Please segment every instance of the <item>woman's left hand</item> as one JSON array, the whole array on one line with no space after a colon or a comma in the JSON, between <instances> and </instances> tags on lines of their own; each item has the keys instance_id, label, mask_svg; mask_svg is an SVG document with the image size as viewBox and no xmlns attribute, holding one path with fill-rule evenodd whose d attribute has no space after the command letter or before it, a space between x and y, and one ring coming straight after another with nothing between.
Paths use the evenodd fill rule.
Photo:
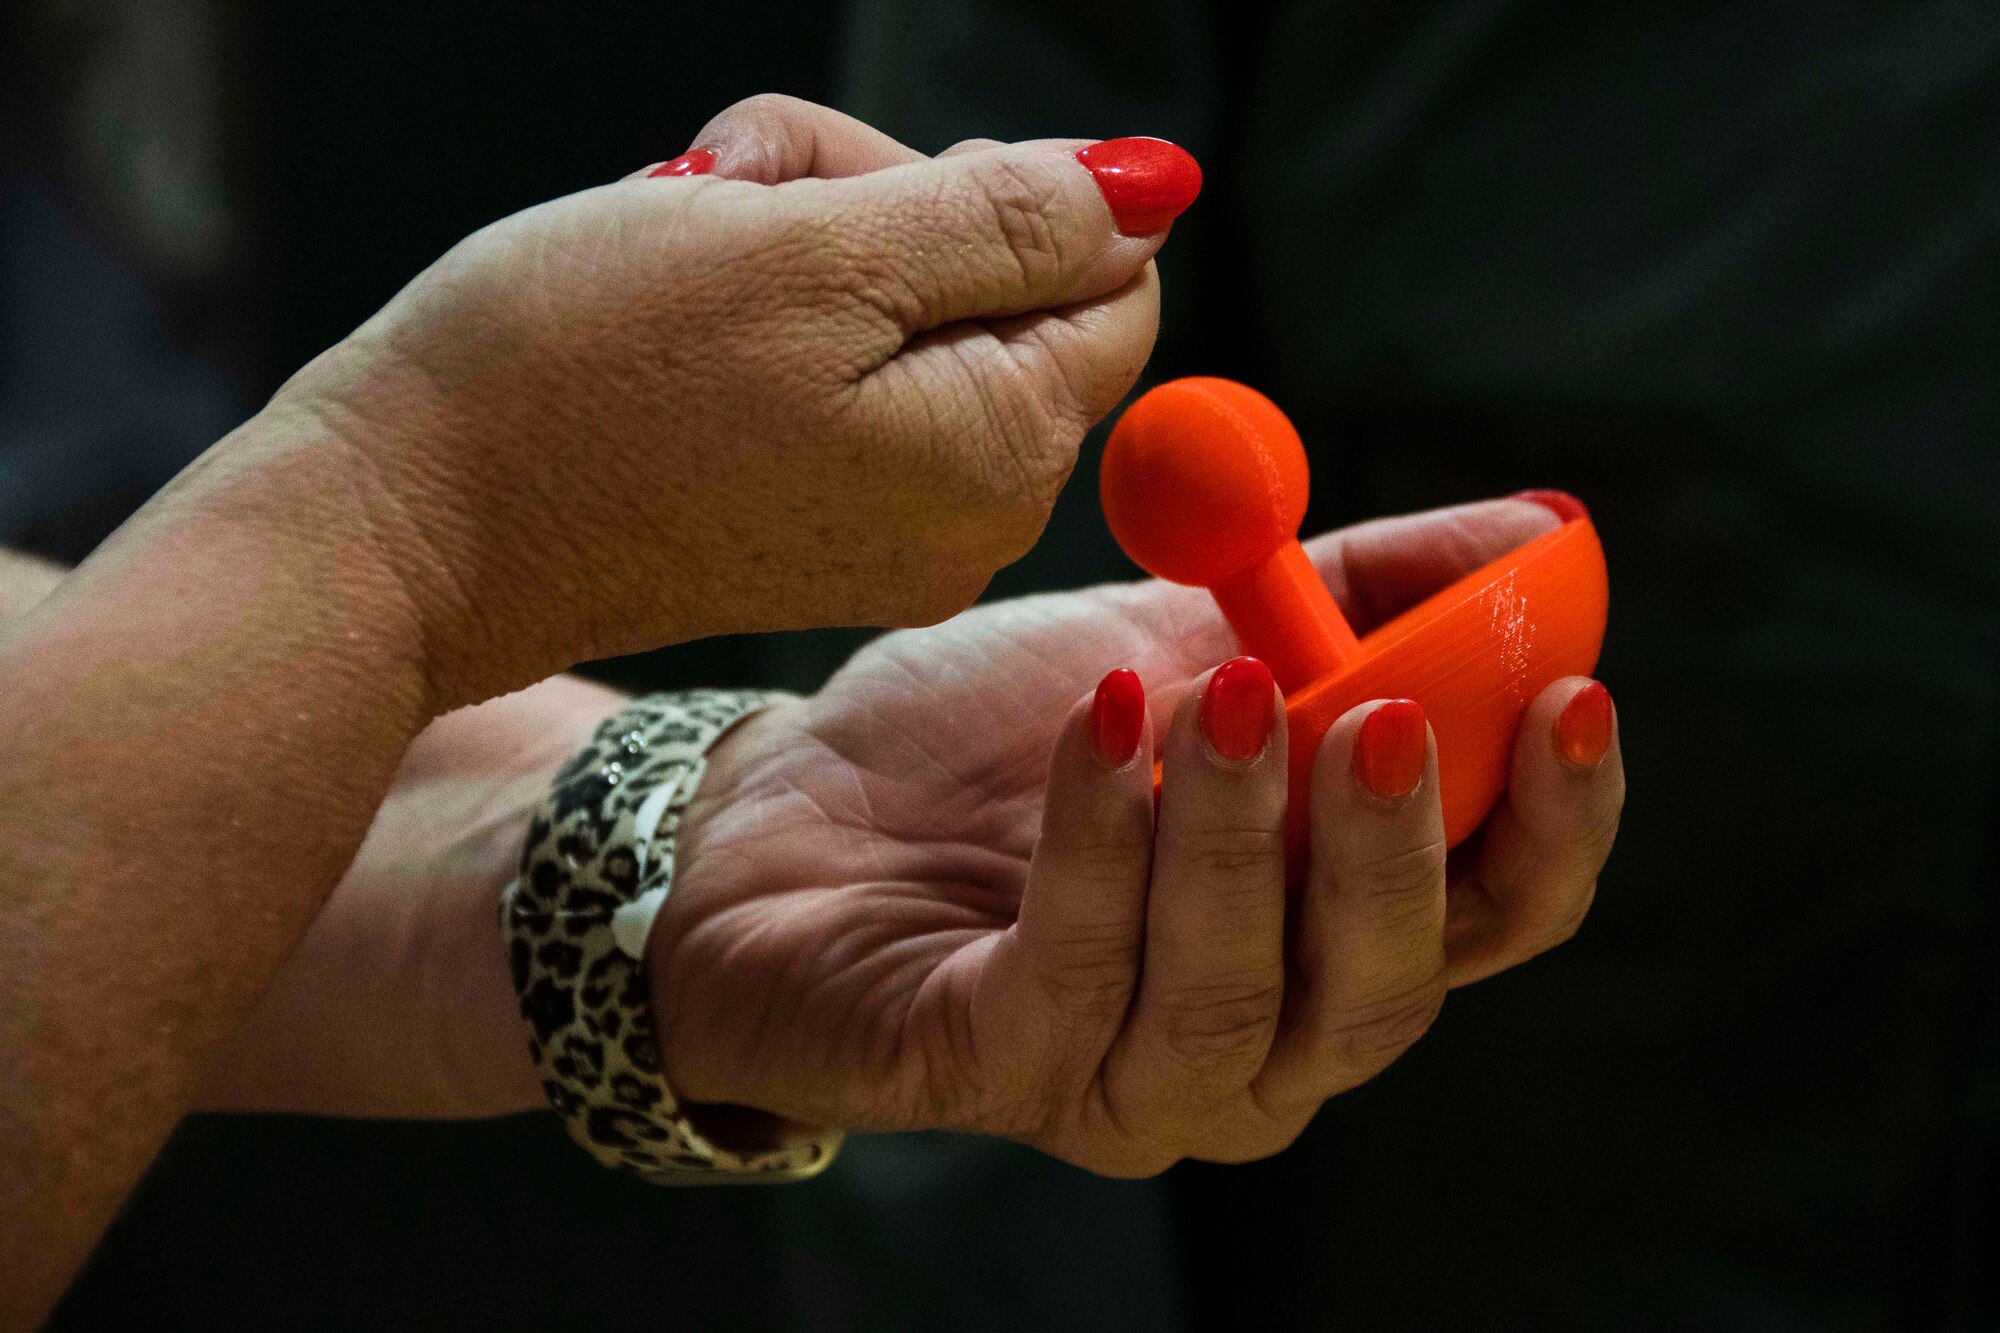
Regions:
<instances>
[{"instance_id":1,"label":"woman's left hand","mask_svg":"<svg viewBox=\"0 0 2000 1333\"><path fill-rule=\"evenodd\" d=\"M1145 1174L1184 1156L1241 1161L1283 1148L1326 1098L1374 1074L1423 1033L1448 987L1490 975L1566 938L1582 919L1615 831L1624 786L1615 736L1597 763L1575 764L1558 754L1556 718L1587 685L1560 681L1532 705L1508 793L1479 838L1446 860L1431 769L1407 799L1376 798L1355 775L1353 754L1366 705L1331 730L1320 760L1312 871L1296 922L1286 928L1279 857L1284 735L1247 765L1217 760L1191 713L1201 674L1233 649L1207 595L1153 581L993 604L932 629L891 634L864 651L814 699L752 718L723 740L683 826L679 875L649 949L666 1072L685 1098L760 1107L805 1122L881 1129L944 1126L1010 1135L1102 1173ZM608 691L565 678L446 719L419 740L359 859L220 1067L210 1106L386 1115L478 1115L541 1104L494 925L495 899L552 773L620 701ZM1499 501L1357 527L1307 544L1337 595L1363 628L1551 526L1548 512L1524 501ZM1155 826L1147 740L1122 768L1100 761L1084 696L1107 669L1125 665L1145 680L1169 775Z\"/></svg>"},{"instance_id":2,"label":"woman's left hand","mask_svg":"<svg viewBox=\"0 0 2000 1333\"><path fill-rule=\"evenodd\" d=\"M667 1079L687 1100L753 1106L800 1122L864 1129L952 1128L1013 1137L1103 1175L1151 1175L1183 1157L1242 1162L1287 1147L1325 1100L1377 1074L1426 1031L1449 987L1492 975L1568 938L1586 913L1622 809L1623 772L1602 688L1575 677L1544 690L1522 725L1508 792L1463 856L1446 858L1432 744L1408 712L1365 703L1334 723L1316 759L1310 870L1289 920L1284 879L1285 733L1275 689L1253 668L1199 697L1233 642L1205 592L1153 582L990 604L937 628L889 635L862 652L812 700L752 718L722 742L682 827L678 877L650 943L654 1007ZM1549 511L1522 499L1364 524L1307 546L1360 630L1552 527ZM1152 719L1126 763L1109 762L1089 690L1113 667L1133 667L1151 692ZM1153 734L1166 771L1157 816L1152 791Z\"/></svg>"}]
</instances>

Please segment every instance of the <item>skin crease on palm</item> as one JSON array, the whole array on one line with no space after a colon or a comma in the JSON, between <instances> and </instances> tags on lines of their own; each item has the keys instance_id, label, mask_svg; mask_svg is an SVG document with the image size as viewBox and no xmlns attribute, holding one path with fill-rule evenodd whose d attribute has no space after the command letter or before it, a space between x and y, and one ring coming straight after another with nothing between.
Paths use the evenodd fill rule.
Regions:
<instances>
[{"instance_id":1,"label":"skin crease on palm","mask_svg":"<svg viewBox=\"0 0 2000 1333\"><path fill-rule=\"evenodd\" d=\"M946 1126L1009 1135L1108 1174L1148 1174L1184 1154L1238 1160L1283 1148L1325 1097L1372 1075L1421 1034L1444 990L1521 961L1575 929L1611 840L1623 787L1616 748L1590 773L1563 772L1549 747L1550 718L1582 682L1556 683L1532 710L1509 803L1451 865L1412 828L1362 815L1363 864L1410 844L1379 901L1412 903L1388 949L1430 949L1383 1005L1351 1017L1341 1041L1300 1049L1290 1081L1310 1089L1273 1114L1220 1104L1200 1109L1206 1138L1114 1108L1109 1045L1126 1017L1139 963L1130 932L1083 932L1085 990L1109 1015L1093 1037L1032 987L1013 995L1007 963L1044 813L1051 752L1108 665L1132 665L1148 685L1157 734L1233 642L1206 594L1153 581L995 603L933 628L890 634L863 651L813 698L754 717L722 741L684 826L678 881L650 945L667 1072L686 1097L777 1110L798 1121L884 1129ZM520 830L553 771L619 701L597 686L567 678L443 719L417 742L357 862L212 1077L205 1103L218 1108L460 1116L522 1111L541 1104L492 924L494 897L519 855ZM1553 524L1547 510L1519 501L1499 501L1364 526L1307 543L1342 604L1364 629ZM1284 983L1297 1004L1300 940ZM1433 909L1438 921L1411 935L1406 919ZM1283 1038L1250 1025L1247 1040L1280 1047ZM1331 732L1330 747L1352 746L1350 725ZM1267 1063L1261 1051L1241 1080L1245 1090ZM1343 752L1328 787L1349 784ZM1096 1123L1063 1115L1097 1106Z\"/></svg>"}]
</instances>

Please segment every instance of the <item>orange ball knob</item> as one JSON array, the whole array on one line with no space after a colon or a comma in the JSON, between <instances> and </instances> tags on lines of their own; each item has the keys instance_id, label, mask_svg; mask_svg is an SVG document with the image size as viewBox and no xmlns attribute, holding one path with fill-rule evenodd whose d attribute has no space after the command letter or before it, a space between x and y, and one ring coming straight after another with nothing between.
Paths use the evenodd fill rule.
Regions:
<instances>
[{"instance_id":1,"label":"orange ball knob","mask_svg":"<svg viewBox=\"0 0 2000 1333\"><path fill-rule=\"evenodd\" d=\"M1246 651L1264 660L1287 693L1335 670L1357 653L1357 640L1296 538L1309 499L1309 474L1303 443L1288 418L1270 399L1245 385L1219 378L1195 377L1167 382L1142 395L1119 419L1107 444L1100 475L1103 508L1114 535L1133 561L1158 578L1210 588Z\"/></svg>"},{"instance_id":2,"label":"orange ball knob","mask_svg":"<svg viewBox=\"0 0 2000 1333\"><path fill-rule=\"evenodd\" d=\"M1211 588L1255 566L1283 543L1295 539L1310 499L1306 454L1296 429L1273 401L1244 385L1220 378L1194 377L1166 382L1143 395L1120 417L1111 435L1101 469L1102 504L1109 527L1125 552L1148 573L1177 583Z\"/></svg>"}]
</instances>

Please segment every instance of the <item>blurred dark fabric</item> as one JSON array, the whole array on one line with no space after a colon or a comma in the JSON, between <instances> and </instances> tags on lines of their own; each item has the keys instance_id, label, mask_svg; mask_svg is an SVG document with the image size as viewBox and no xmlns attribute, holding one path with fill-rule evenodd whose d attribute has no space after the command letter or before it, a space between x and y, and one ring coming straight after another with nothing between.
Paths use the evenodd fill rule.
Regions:
<instances>
[{"instance_id":1,"label":"blurred dark fabric","mask_svg":"<svg viewBox=\"0 0 2000 1333\"><path fill-rule=\"evenodd\" d=\"M1148 377L1222 372L1269 390L1300 422L1316 468L1311 526L1535 486L1564 486L1591 504L1613 564L1613 621L1601 672L1618 700L1633 794L1624 833L1585 933L1544 961L1454 997L1435 1032L1385 1077L1331 1105L1294 1150L1253 1168L1181 1168L1152 1184L1102 1183L1009 1146L931 1136L859 1143L831 1178L802 1190L663 1193L593 1174L545 1116L470 1127L205 1119L184 1129L65 1306L57 1326L1202 1328L1847 1330L1997 1328L2000 728L2000 12L1985 4L1590 5L1514 0L1379 5L1125 0L869 0L714 17L675 7L568 8L512 2L480 7L258 7L243 14L242 270L203 282L93 195L46 134L8 156L0 223L0 519L10 537L75 554L290 369L350 328L460 234L500 213L673 153L715 108L765 88L837 101L926 151L972 136L1163 134L1196 151L1210 184L1163 257L1167 325ZM840 634L702 644L605 668L634 686L704 680L811 685L855 642ZM996 594L1130 575L1096 515L1094 440L1040 547L996 583Z\"/></svg>"}]
</instances>

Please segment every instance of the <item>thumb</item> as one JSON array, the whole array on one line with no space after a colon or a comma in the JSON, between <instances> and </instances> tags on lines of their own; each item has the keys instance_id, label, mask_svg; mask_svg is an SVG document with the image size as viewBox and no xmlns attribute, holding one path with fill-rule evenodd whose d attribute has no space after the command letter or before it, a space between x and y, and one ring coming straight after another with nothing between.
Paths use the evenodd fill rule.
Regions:
<instances>
[{"instance_id":1,"label":"thumb","mask_svg":"<svg viewBox=\"0 0 2000 1333\"><path fill-rule=\"evenodd\" d=\"M1305 548L1358 633L1372 629L1485 564L1551 532L1582 511L1579 502L1562 497L1574 510L1557 509L1550 500L1530 497L1560 493L1543 492L1373 520L1312 539Z\"/></svg>"},{"instance_id":2,"label":"thumb","mask_svg":"<svg viewBox=\"0 0 2000 1333\"><path fill-rule=\"evenodd\" d=\"M909 336L963 320L1007 317L1094 300L1130 284L1162 245L1167 228L1200 192L1201 169L1186 151L1159 139L1129 138L1095 142L1053 140L990 147L815 185L787 202L804 216L841 218L841 257L869 279L869 295Z\"/></svg>"}]
</instances>

